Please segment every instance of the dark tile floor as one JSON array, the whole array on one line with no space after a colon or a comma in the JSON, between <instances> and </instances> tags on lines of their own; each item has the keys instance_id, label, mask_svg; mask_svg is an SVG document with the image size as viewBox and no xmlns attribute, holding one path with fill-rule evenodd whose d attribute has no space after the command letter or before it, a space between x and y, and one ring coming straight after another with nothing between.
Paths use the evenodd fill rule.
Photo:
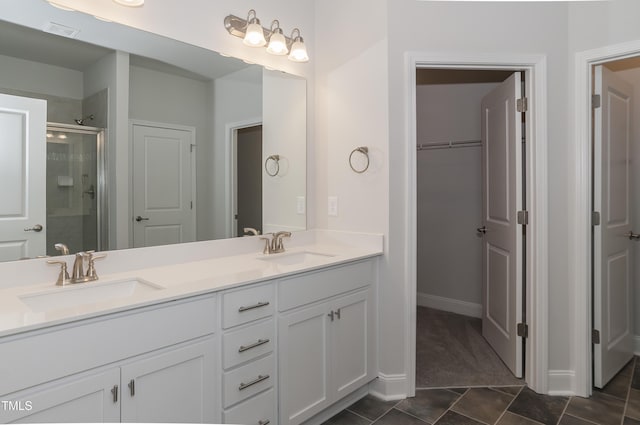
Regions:
<instances>
[{"instance_id":1,"label":"dark tile floor","mask_svg":"<svg viewBox=\"0 0 640 425\"><path fill-rule=\"evenodd\" d=\"M591 398L551 396L537 394L525 386L480 387L466 388L418 389L414 398L397 401L387 402L368 396L350 406L324 423L324 425L422 425L427 424L450 425L533 425L537 424L560 425L640 425L640 357L636 357L602 390L595 390Z\"/></svg>"}]
</instances>

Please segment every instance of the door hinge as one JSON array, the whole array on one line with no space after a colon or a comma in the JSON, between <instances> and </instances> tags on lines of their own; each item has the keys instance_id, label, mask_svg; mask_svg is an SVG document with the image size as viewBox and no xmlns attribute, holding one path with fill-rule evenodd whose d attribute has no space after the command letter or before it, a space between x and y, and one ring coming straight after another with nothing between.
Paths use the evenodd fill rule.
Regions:
<instances>
[{"instance_id":1,"label":"door hinge","mask_svg":"<svg viewBox=\"0 0 640 425\"><path fill-rule=\"evenodd\" d=\"M592 213L592 226L599 226L601 223L601 219L600 212L594 211Z\"/></svg>"},{"instance_id":2,"label":"door hinge","mask_svg":"<svg viewBox=\"0 0 640 425\"><path fill-rule=\"evenodd\" d=\"M518 323L517 326L517 336L525 338L528 338L528 324L524 323Z\"/></svg>"},{"instance_id":3,"label":"door hinge","mask_svg":"<svg viewBox=\"0 0 640 425\"><path fill-rule=\"evenodd\" d=\"M592 332L592 343L595 344L600 344L600 331L595 329L593 329Z\"/></svg>"},{"instance_id":4,"label":"door hinge","mask_svg":"<svg viewBox=\"0 0 640 425\"><path fill-rule=\"evenodd\" d=\"M517 112L527 112L528 110L528 98L524 97L523 98L517 99Z\"/></svg>"},{"instance_id":5,"label":"door hinge","mask_svg":"<svg viewBox=\"0 0 640 425\"><path fill-rule=\"evenodd\" d=\"M193 151L196 146L195 144L191 144L190 147L190 152L194 152Z\"/></svg>"},{"instance_id":6,"label":"door hinge","mask_svg":"<svg viewBox=\"0 0 640 425\"><path fill-rule=\"evenodd\" d=\"M529 221L529 218L528 211L524 210L517 212L517 224L524 225L528 225Z\"/></svg>"},{"instance_id":7,"label":"door hinge","mask_svg":"<svg viewBox=\"0 0 640 425\"><path fill-rule=\"evenodd\" d=\"M601 96L597 94L593 95L592 95L591 99L592 107L594 109L600 108L601 106Z\"/></svg>"}]
</instances>

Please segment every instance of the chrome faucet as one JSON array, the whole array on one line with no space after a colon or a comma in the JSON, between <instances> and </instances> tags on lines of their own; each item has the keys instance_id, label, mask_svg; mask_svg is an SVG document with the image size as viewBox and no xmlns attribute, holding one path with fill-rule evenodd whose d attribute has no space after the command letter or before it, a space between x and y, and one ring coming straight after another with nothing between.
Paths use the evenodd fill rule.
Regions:
<instances>
[{"instance_id":1,"label":"chrome faucet","mask_svg":"<svg viewBox=\"0 0 640 425\"><path fill-rule=\"evenodd\" d=\"M262 253L267 254L280 253L286 251L283 242L283 237L291 237L291 232L285 231L280 231L274 234L272 233L266 233L272 236L271 240L267 237L261 237L260 239L265 241L265 246Z\"/></svg>"},{"instance_id":2,"label":"chrome faucet","mask_svg":"<svg viewBox=\"0 0 640 425\"><path fill-rule=\"evenodd\" d=\"M67 270L67 265L66 261L60 260L48 260L47 264L58 264L61 266L60 273L56 282L56 285L61 286L98 280L98 276L95 269L95 260L96 260L106 257L106 254L94 256L94 251L88 251L86 252L79 252L75 254L75 260L73 264L71 276L69 274ZM88 266L86 274L84 271L84 263L86 259L88 262Z\"/></svg>"}]
</instances>

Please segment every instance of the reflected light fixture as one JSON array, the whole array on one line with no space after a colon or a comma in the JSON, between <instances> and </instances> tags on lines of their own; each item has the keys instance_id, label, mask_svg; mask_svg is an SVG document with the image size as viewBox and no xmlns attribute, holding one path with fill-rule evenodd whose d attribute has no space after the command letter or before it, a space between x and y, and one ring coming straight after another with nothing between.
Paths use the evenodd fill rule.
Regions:
<instances>
[{"instance_id":1,"label":"reflected light fixture","mask_svg":"<svg viewBox=\"0 0 640 425\"><path fill-rule=\"evenodd\" d=\"M75 11L75 9L59 4L54 1L50 0L47 0L48 3L52 6L59 9L66 11Z\"/></svg>"},{"instance_id":2,"label":"reflected light fixture","mask_svg":"<svg viewBox=\"0 0 640 425\"><path fill-rule=\"evenodd\" d=\"M120 5L131 7L140 7L144 5L144 0L112 0L116 3Z\"/></svg>"},{"instance_id":3,"label":"reflected light fixture","mask_svg":"<svg viewBox=\"0 0 640 425\"><path fill-rule=\"evenodd\" d=\"M266 49L268 53L275 55L282 56L288 55L288 59L295 62L308 62L309 58L304 41L298 28L293 29L291 37L285 36L278 20L274 20L271 25L270 29L262 27L254 9L250 9L246 20L234 15L228 15L224 20L225 27L230 34L236 37L243 39L243 44L253 47L261 47L267 45Z\"/></svg>"}]
</instances>

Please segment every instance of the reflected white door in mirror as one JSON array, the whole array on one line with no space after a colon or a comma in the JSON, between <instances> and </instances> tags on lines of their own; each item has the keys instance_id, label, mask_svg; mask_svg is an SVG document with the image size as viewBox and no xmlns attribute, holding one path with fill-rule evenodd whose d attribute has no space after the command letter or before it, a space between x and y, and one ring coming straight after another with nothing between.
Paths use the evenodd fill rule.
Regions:
<instances>
[{"instance_id":1,"label":"reflected white door in mirror","mask_svg":"<svg viewBox=\"0 0 640 425\"><path fill-rule=\"evenodd\" d=\"M196 221L195 196L195 129L161 124L132 121L131 128L133 151L132 188L131 192L133 209L133 247L154 246L195 241L195 225Z\"/></svg>"}]
</instances>

